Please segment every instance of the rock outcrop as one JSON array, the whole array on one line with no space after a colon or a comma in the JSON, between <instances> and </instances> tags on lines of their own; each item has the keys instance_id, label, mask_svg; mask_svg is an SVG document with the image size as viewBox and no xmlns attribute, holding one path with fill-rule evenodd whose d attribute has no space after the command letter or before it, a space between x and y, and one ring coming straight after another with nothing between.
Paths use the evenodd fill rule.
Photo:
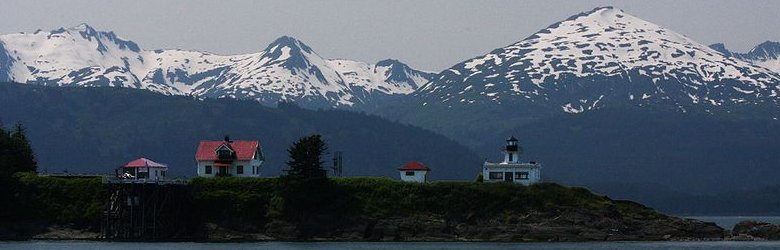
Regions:
<instances>
[{"instance_id":1,"label":"rock outcrop","mask_svg":"<svg viewBox=\"0 0 780 250\"><path fill-rule=\"evenodd\" d=\"M735 225L732 231L732 236L736 239L764 240L780 240L780 225L750 220L746 220L748 221L743 221Z\"/></svg>"}]
</instances>

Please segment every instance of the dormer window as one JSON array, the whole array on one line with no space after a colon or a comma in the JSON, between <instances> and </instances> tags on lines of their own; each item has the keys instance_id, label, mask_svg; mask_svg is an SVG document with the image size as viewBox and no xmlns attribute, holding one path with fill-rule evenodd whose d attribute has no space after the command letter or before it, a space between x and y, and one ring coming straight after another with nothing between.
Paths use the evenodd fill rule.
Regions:
<instances>
[{"instance_id":1,"label":"dormer window","mask_svg":"<svg viewBox=\"0 0 780 250\"><path fill-rule=\"evenodd\" d=\"M235 155L233 150L232 150L228 144L223 144L223 145L218 148L217 147L216 153L219 159L233 159Z\"/></svg>"},{"instance_id":2,"label":"dormer window","mask_svg":"<svg viewBox=\"0 0 780 250\"><path fill-rule=\"evenodd\" d=\"M231 158L231 151L227 150L221 150L217 152L219 153L218 154L219 158Z\"/></svg>"}]
</instances>

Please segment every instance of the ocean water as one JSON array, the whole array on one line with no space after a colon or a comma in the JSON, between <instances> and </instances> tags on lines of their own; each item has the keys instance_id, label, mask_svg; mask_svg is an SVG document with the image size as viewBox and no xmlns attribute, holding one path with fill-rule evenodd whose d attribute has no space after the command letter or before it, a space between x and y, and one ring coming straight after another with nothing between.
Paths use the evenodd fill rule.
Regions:
<instances>
[{"instance_id":1,"label":"ocean water","mask_svg":"<svg viewBox=\"0 0 780 250\"><path fill-rule=\"evenodd\" d=\"M96 250L100 249L115 250L137 250L141 249L148 250L178 249L193 250L215 250L272 249L276 250L301 249L381 250L386 249L425 250L454 249L458 250L477 249L520 249L543 250L563 249L586 250L622 250L626 249L649 250L672 249L751 249L755 250L774 249L780 249L780 241L749 242L719 241L703 242L609 242L587 243L479 243L457 242L452 243L422 242L395 243L375 242L326 242L304 243L277 242L241 243L142 243L108 242L66 241L31 241L29 242L0 242L0 249L7 250Z\"/></svg>"}]
</instances>

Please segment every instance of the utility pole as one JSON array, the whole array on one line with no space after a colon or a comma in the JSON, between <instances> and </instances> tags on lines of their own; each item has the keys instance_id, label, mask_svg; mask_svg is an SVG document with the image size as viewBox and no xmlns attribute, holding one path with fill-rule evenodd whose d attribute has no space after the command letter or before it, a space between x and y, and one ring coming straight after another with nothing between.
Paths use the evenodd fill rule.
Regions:
<instances>
[{"instance_id":1,"label":"utility pole","mask_svg":"<svg viewBox=\"0 0 780 250\"><path fill-rule=\"evenodd\" d=\"M342 152L340 151L335 151L333 155L333 166L331 167L333 171L333 174L338 177L341 177L343 173L343 165Z\"/></svg>"}]
</instances>

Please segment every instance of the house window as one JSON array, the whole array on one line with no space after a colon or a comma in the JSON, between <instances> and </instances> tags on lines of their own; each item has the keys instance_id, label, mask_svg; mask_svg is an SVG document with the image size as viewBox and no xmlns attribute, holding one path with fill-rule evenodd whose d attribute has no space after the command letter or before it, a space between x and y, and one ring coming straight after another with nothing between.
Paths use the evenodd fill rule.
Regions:
<instances>
[{"instance_id":1,"label":"house window","mask_svg":"<svg viewBox=\"0 0 780 250\"><path fill-rule=\"evenodd\" d=\"M240 166L237 166L236 170L237 174L243 174L244 172L244 166L242 165L238 165Z\"/></svg>"},{"instance_id":2,"label":"house window","mask_svg":"<svg viewBox=\"0 0 780 250\"><path fill-rule=\"evenodd\" d=\"M406 171L405 174L407 176L414 176L415 174L415 172L411 171Z\"/></svg>"},{"instance_id":3,"label":"house window","mask_svg":"<svg viewBox=\"0 0 780 250\"><path fill-rule=\"evenodd\" d=\"M511 162L513 161L513 153L509 153L508 156L508 161Z\"/></svg>"},{"instance_id":4,"label":"house window","mask_svg":"<svg viewBox=\"0 0 780 250\"><path fill-rule=\"evenodd\" d=\"M212 174L212 166L207 166L209 165L205 166L205 174Z\"/></svg>"},{"instance_id":5,"label":"house window","mask_svg":"<svg viewBox=\"0 0 780 250\"><path fill-rule=\"evenodd\" d=\"M494 180L502 180L504 177L504 173L502 172L489 172L489 179Z\"/></svg>"},{"instance_id":6,"label":"house window","mask_svg":"<svg viewBox=\"0 0 780 250\"><path fill-rule=\"evenodd\" d=\"M515 175L516 175L516 179L520 179L525 180L529 179L529 173L527 172L516 172Z\"/></svg>"}]
</instances>

